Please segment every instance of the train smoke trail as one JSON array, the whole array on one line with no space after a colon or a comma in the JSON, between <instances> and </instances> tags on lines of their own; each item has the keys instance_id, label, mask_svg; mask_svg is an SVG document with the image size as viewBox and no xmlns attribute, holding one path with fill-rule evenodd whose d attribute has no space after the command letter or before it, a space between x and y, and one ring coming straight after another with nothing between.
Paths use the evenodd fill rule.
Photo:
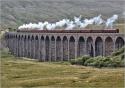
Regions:
<instances>
[{"instance_id":1,"label":"train smoke trail","mask_svg":"<svg viewBox=\"0 0 125 88\"><path fill-rule=\"evenodd\" d=\"M84 18L86 19L82 19L82 18L81 14L79 17L74 17L74 18L73 20L67 19L63 19L59 21L54 23L50 23L46 21L44 22L40 22L36 24L37 23L34 23L24 24L18 27L18 30L24 30L22 29L29 30L35 29L38 30L51 30L62 29L62 28L66 30L70 30L76 28L84 28L88 26L89 25L98 25L105 24L107 28L108 27L112 28L113 27L113 23L118 19L118 15L114 15L111 17L106 20L108 21L104 21L101 17L101 15L99 15L95 17L88 19Z\"/></svg>"},{"instance_id":2,"label":"train smoke trail","mask_svg":"<svg viewBox=\"0 0 125 88\"><path fill-rule=\"evenodd\" d=\"M118 19L118 15L113 15L112 17L108 18L105 24L106 24L106 28L107 27L113 28L113 23Z\"/></svg>"}]
</instances>

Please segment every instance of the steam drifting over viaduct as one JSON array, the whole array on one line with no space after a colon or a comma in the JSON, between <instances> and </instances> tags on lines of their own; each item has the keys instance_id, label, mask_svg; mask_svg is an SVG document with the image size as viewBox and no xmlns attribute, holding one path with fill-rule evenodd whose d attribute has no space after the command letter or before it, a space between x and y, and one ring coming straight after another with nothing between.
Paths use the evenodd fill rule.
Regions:
<instances>
[{"instance_id":1,"label":"steam drifting over viaduct","mask_svg":"<svg viewBox=\"0 0 125 88\"><path fill-rule=\"evenodd\" d=\"M124 34L118 33L118 30L29 30L31 31L21 30L23 31L12 32L8 32L5 34L5 38L7 43L7 45L10 51L13 54L20 57L26 57L38 59L42 61L67 61L84 55L97 56L106 56L111 55L112 52L119 49L124 45L125 41L125 39Z\"/></svg>"}]
</instances>

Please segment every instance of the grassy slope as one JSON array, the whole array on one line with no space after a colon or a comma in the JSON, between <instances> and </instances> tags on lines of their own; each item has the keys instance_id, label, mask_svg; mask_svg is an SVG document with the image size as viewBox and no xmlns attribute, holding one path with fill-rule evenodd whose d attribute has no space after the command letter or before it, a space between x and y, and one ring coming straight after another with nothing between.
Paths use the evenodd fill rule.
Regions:
<instances>
[{"instance_id":1,"label":"grassy slope","mask_svg":"<svg viewBox=\"0 0 125 88\"><path fill-rule=\"evenodd\" d=\"M101 69L89 67L80 66L76 66L70 65L71 64L64 62L66 63L57 62L53 63L45 62L39 62L31 60L16 58L12 56L2 52L2 74L2 88L6 88L13 87L17 88L21 87L25 88L30 87L40 87L38 88L44 87L42 88L49 87L47 88L54 87L52 88L59 87L70 87L77 88L75 87L90 88L123 88L124 81L123 79L124 73L123 68L114 68L116 69L110 68L111 69L105 68Z\"/></svg>"},{"instance_id":2,"label":"grassy slope","mask_svg":"<svg viewBox=\"0 0 125 88\"><path fill-rule=\"evenodd\" d=\"M54 21L59 20L65 18L73 18L73 16L77 16L81 15L84 17L91 17L99 15L97 14L102 14L103 18L105 19L113 15L113 14L117 14L119 15L119 19L120 21L122 20L123 22L123 14L124 8L123 10L125 0L1 0L1 22L2 26L12 27L14 28L24 23L35 22L48 20L49 21Z\"/></svg>"}]
</instances>

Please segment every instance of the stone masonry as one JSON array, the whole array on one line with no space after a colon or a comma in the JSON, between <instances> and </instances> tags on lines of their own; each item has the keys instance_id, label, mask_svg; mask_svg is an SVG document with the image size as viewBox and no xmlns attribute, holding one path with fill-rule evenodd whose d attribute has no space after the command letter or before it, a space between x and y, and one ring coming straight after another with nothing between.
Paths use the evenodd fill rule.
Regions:
<instances>
[{"instance_id":1,"label":"stone masonry","mask_svg":"<svg viewBox=\"0 0 125 88\"><path fill-rule=\"evenodd\" d=\"M80 57L84 55L88 55L93 57L96 56L106 56L111 55L112 52L119 49L124 45L125 41L125 39L124 34L118 33L68 33L59 32L61 33L52 33L44 32L46 33L28 32L7 32L5 35L6 43L7 41L7 46L12 54L19 57L26 57L31 58L38 59L41 61L69 61L70 59L74 59L78 57Z\"/></svg>"}]
</instances>

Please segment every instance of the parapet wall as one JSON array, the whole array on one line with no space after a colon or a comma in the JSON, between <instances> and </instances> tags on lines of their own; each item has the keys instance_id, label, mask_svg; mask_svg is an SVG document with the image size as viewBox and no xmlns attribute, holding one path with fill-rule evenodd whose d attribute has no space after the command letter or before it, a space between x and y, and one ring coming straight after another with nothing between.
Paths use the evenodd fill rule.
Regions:
<instances>
[{"instance_id":1,"label":"parapet wall","mask_svg":"<svg viewBox=\"0 0 125 88\"><path fill-rule=\"evenodd\" d=\"M34 30L30 29L31 30L26 29L28 30L17 30L17 32L31 33L119 33L119 29L111 29L97 30L92 30L86 29L80 30L80 29L66 30L62 29L56 30L58 29L52 30L36 30L38 29Z\"/></svg>"}]
</instances>

